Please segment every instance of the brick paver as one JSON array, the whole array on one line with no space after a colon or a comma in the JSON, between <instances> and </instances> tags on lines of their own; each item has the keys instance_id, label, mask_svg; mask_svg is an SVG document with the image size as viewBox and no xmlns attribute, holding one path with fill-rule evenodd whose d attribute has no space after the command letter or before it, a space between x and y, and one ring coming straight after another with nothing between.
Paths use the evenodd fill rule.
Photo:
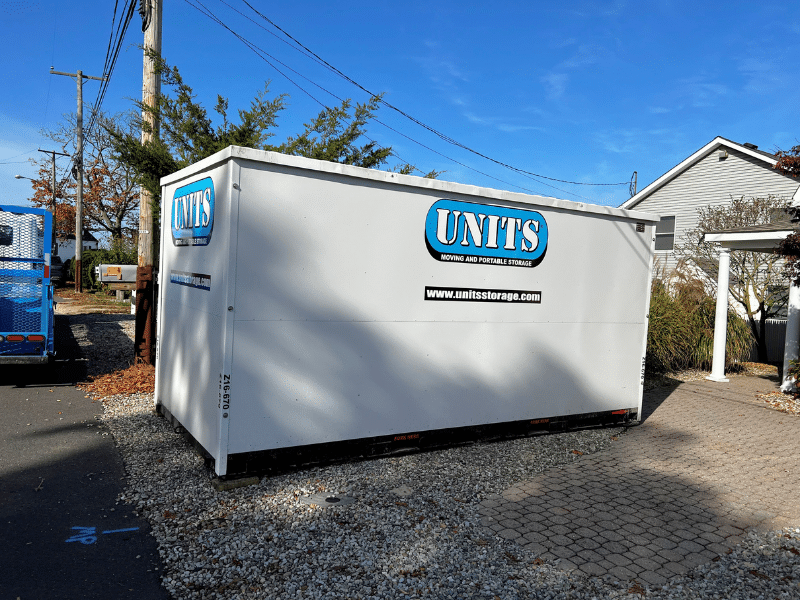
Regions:
<instances>
[{"instance_id":1,"label":"brick paver","mask_svg":"<svg viewBox=\"0 0 800 600\"><path fill-rule=\"evenodd\" d=\"M551 469L531 480L519 482L497 497L482 503L482 523L504 538L512 539L544 558L558 560L563 568L576 568L590 575L611 574L622 579L639 579L655 586L710 560L737 544L747 529L775 529L800 524L800 453L795 449L800 438L800 418L769 409L754 394L778 389L774 380L758 377L732 376L730 383L692 382L647 392L644 401L644 422L619 438L609 450L583 457L564 467Z\"/></svg>"}]
</instances>

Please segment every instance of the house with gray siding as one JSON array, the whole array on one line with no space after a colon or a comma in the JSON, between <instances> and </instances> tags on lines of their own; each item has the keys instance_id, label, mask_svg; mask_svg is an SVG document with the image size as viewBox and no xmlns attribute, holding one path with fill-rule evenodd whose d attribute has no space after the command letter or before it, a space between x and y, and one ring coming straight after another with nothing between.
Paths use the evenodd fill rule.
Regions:
<instances>
[{"instance_id":1,"label":"house with gray siding","mask_svg":"<svg viewBox=\"0 0 800 600\"><path fill-rule=\"evenodd\" d=\"M678 264L673 251L676 244L681 243L686 233L698 226L698 208L708 206L730 204L731 198L772 196L800 203L799 181L773 170L778 158L750 143L740 144L721 137L717 137L622 204L620 208L641 210L659 215L662 221L657 225L655 253L656 260L669 271Z\"/></svg>"}]
</instances>

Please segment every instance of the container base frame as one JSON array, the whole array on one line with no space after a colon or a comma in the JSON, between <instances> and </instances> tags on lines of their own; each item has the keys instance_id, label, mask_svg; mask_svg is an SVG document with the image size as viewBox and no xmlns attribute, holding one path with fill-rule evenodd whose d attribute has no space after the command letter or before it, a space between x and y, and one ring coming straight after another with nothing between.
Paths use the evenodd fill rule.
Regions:
<instances>
[{"instance_id":1,"label":"container base frame","mask_svg":"<svg viewBox=\"0 0 800 600\"><path fill-rule=\"evenodd\" d=\"M310 467L337 464L357 460L363 460L435 450L477 443L488 443L527 437L593 428L614 427L627 427L637 423L637 408L547 418L529 419L500 423L404 433L266 450L229 454L227 458L227 473L218 478L222 480L253 475L274 475ZM207 467L213 469L216 460L191 434L163 404L158 404L155 411L169 421L177 431L186 438L205 461Z\"/></svg>"}]
</instances>

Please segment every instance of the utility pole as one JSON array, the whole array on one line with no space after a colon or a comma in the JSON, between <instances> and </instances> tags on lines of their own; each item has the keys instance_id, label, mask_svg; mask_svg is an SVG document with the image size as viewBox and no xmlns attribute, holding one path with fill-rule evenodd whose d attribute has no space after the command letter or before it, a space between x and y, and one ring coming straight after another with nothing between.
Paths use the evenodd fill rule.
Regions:
<instances>
[{"instance_id":1,"label":"utility pole","mask_svg":"<svg viewBox=\"0 0 800 600\"><path fill-rule=\"evenodd\" d=\"M38 151L51 155L52 167L52 180L51 184L52 198L51 206L47 209L53 214L53 225L52 230L53 238L50 245L55 247L55 251L51 246L51 253L57 254L56 237L56 223L55 219L56 211L56 171L55 158L56 154L63 156L69 156L69 154L50 150L37 149Z\"/></svg>"},{"instance_id":2,"label":"utility pole","mask_svg":"<svg viewBox=\"0 0 800 600\"><path fill-rule=\"evenodd\" d=\"M51 186L52 196L52 204L49 210L55 215L56 201L56 172L55 157L56 155L65 156L69 156L69 154L50 150L37 149L37 151L52 155L51 156L52 166L52 182Z\"/></svg>"},{"instance_id":3,"label":"utility pole","mask_svg":"<svg viewBox=\"0 0 800 600\"><path fill-rule=\"evenodd\" d=\"M153 269L153 216L152 212L153 198L150 192L143 187L140 191L140 207L136 293L135 350L135 360L147 364L154 364L155 330L154 305L155 301ZM143 106L143 125L141 139L143 145L158 138L158 121L156 112L160 88L160 75L157 62L161 55L161 46L162 0L142 0L139 11L142 18L142 30L144 35L143 84L142 100Z\"/></svg>"},{"instance_id":4,"label":"utility pole","mask_svg":"<svg viewBox=\"0 0 800 600\"><path fill-rule=\"evenodd\" d=\"M82 253L83 193L83 98L82 91L83 79L89 79L104 81L106 77L97 77L85 75L79 69L76 74L54 71L52 65L49 73L77 78L77 102L76 137L76 154L74 158L74 164L73 173L76 179L76 206L75 261L75 291L82 292L82 271L81 267Z\"/></svg>"}]
</instances>

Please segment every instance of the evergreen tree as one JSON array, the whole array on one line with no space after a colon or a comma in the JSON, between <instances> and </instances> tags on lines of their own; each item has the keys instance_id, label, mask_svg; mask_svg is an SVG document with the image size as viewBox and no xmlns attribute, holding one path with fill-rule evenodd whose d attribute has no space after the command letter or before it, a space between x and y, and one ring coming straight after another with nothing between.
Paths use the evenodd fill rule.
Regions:
<instances>
[{"instance_id":1,"label":"evergreen tree","mask_svg":"<svg viewBox=\"0 0 800 600\"><path fill-rule=\"evenodd\" d=\"M310 122L305 124L303 132L278 145L271 144L279 113L286 109L286 93L269 98L269 81L255 97L247 109L239 109L237 122L230 121L228 99L218 95L215 110L221 123L215 127L207 111L197 100L193 90L183 79L177 67L170 67L163 59L157 58L163 86L172 90L174 95L161 93L154 108L137 101L140 110L154 113L159 124L159 135L143 145L138 136L113 126L108 128L118 160L130 166L137 173L138 182L156 198L160 198L160 179L231 145L235 145L369 168L377 168L386 164L392 153L391 147L384 147L373 141L360 143L366 132L366 127L379 107L380 97L373 97L365 104L357 104L353 110L351 100L344 100L340 106L324 109ZM413 165L403 164L394 168L402 174L409 174L417 170ZM424 175L435 179L440 172L432 171ZM139 119L139 125L147 129L149 124Z\"/></svg>"}]
</instances>

